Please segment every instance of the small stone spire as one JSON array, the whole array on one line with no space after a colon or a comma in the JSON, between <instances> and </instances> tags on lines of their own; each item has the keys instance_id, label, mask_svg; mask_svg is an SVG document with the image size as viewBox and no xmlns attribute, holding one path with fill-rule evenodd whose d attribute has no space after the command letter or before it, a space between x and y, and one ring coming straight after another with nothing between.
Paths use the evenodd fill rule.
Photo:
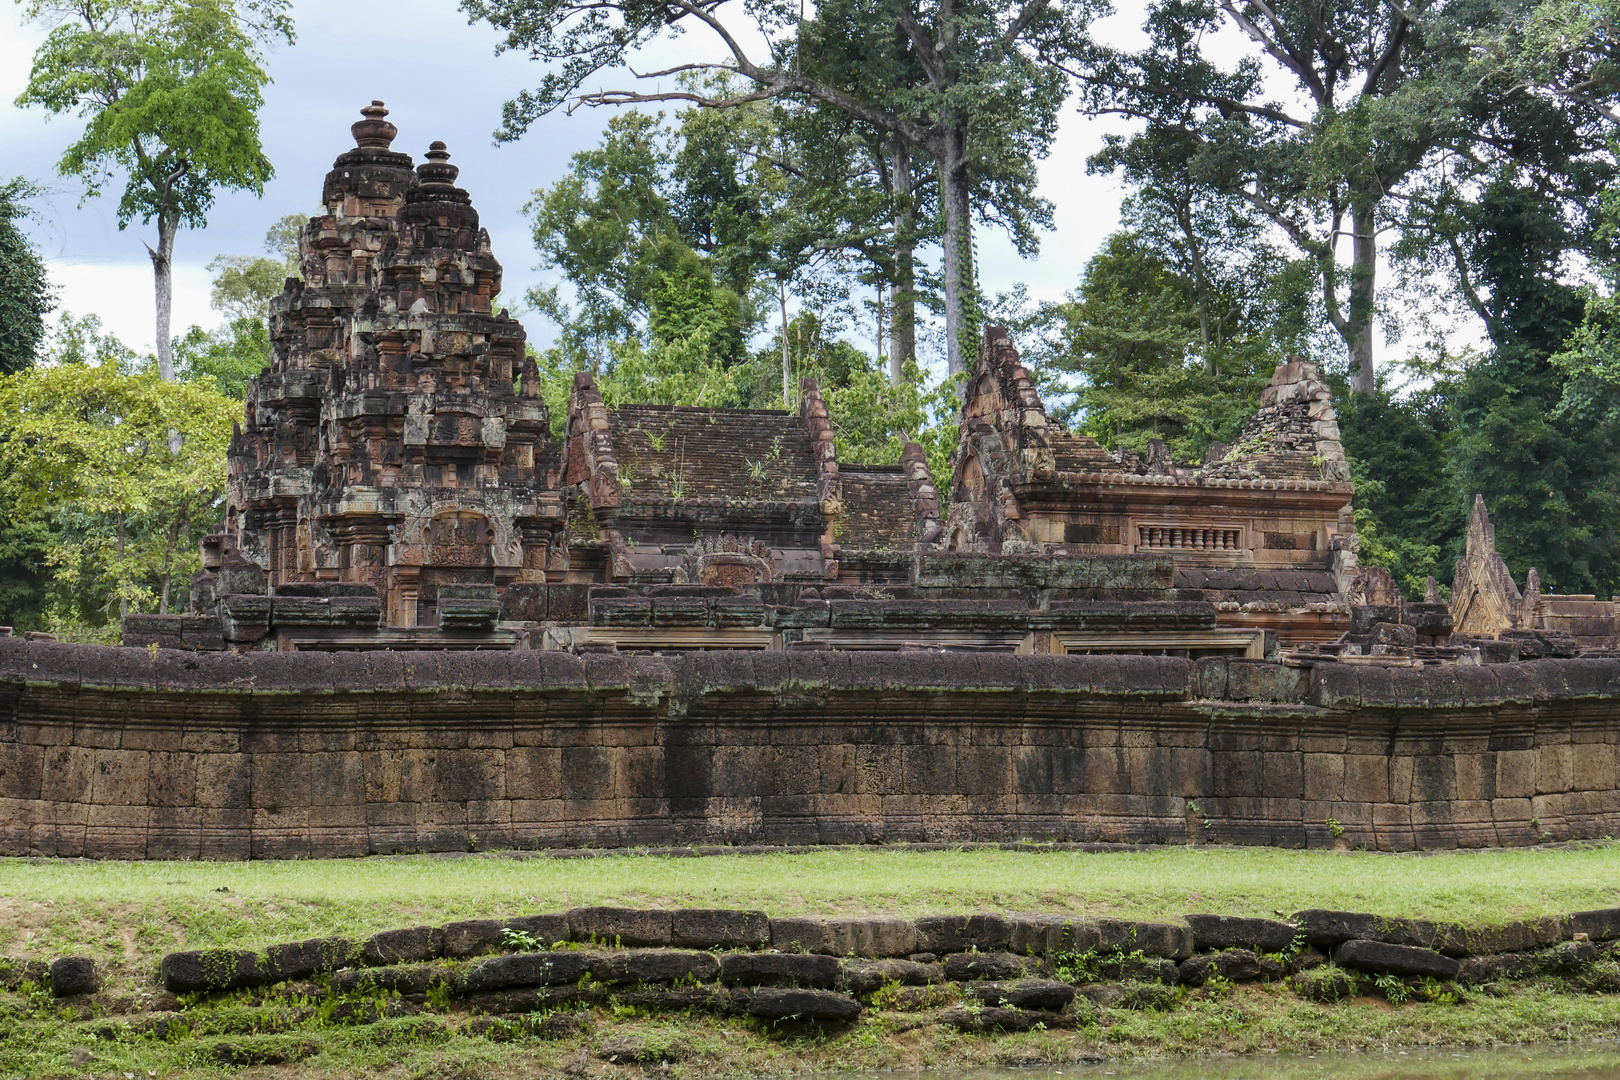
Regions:
<instances>
[{"instance_id":1,"label":"small stone spire","mask_svg":"<svg viewBox=\"0 0 1620 1080\"><path fill-rule=\"evenodd\" d=\"M397 127L385 119L389 111L381 100L373 100L369 106L364 107L360 110L365 119L355 122L351 127L351 132L360 148L388 150L398 133Z\"/></svg>"}]
</instances>

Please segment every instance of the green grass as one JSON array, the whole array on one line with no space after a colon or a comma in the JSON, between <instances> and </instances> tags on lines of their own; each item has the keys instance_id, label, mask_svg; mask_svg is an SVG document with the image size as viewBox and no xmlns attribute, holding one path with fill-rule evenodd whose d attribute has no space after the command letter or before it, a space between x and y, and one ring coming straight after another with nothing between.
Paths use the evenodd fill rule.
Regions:
<instances>
[{"instance_id":1,"label":"green grass","mask_svg":"<svg viewBox=\"0 0 1620 1080\"><path fill-rule=\"evenodd\" d=\"M171 949L225 943L253 946L331 933L360 936L382 928L600 904L755 907L776 915L808 913L1057 912L1162 918L1203 911L1270 916L1315 906L1483 923L1620 904L1620 844L1423 856L1212 848L1110 853L845 849L806 854L677 858L631 854L597 859L513 859L491 856L244 863L0 860L0 953L38 958L67 953L94 955L109 976L108 995L137 1000L155 990L156 959ZM1503 999L1474 995L1465 1006L1389 1005L1367 999L1340 1006L1313 1005L1280 988L1249 987L1185 1002L1170 1013L1114 1013L1098 1028L1002 1037L964 1036L931 1026L906 1031L903 1016L875 1012L830 1042L794 1042L739 1022L703 1017L624 1019L599 1011L596 1037L496 1045L477 1039L377 1042L404 1022L341 1030L321 1028L253 1038L319 1040L320 1054L304 1064L257 1071L264 1076L386 1076L412 1080L552 1074L614 1032L680 1043L673 1076L767 1075L799 1070L963 1068L1191 1054L1318 1053L1398 1047L1469 1047L1613 1037L1620 1028L1620 996L1574 994L1551 984L1519 986ZM0 1075L64 1075L76 1048L92 1042L98 1068L112 1075L213 1076L222 1072L204 1061L212 1035L191 1037L172 1047L149 1040L94 1040L93 1023L59 1020L0 1002L0 1026L23 1024L10 1043L0 1034ZM1367 1068L1367 1077L1409 1074ZM1237 1070L1232 1075L1295 1075Z\"/></svg>"},{"instance_id":2,"label":"green grass","mask_svg":"<svg viewBox=\"0 0 1620 1080\"><path fill-rule=\"evenodd\" d=\"M1272 916L1313 906L1469 922L1492 922L1620 904L1620 843L1538 849L1391 856L1376 853L1175 847L1143 852L916 851L878 847L799 854L681 858L629 855L592 859L514 859L495 856L390 858L239 863L0 860L0 952L17 955L79 950L133 962L176 947L232 942L253 945L330 933L365 934L379 929L473 917L533 913L594 904L749 907L780 915L820 913L1050 912L1164 918L1197 911Z\"/></svg>"}]
</instances>

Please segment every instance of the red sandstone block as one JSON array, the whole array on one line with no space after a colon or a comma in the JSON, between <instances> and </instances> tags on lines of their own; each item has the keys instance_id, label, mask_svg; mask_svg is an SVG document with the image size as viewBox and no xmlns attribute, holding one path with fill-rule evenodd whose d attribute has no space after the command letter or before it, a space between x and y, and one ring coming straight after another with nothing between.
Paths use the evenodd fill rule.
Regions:
<instances>
[{"instance_id":1,"label":"red sandstone block","mask_svg":"<svg viewBox=\"0 0 1620 1080\"><path fill-rule=\"evenodd\" d=\"M196 755L188 753L153 752L149 764L149 785L146 799L153 807L190 807L196 805Z\"/></svg>"},{"instance_id":2,"label":"red sandstone block","mask_svg":"<svg viewBox=\"0 0 1620 1080\"><path fill-rule=\"evenodd\" d=\"M235 810L248 807L248 794L251 790L253 760L247 755L219 755L204 753L196 758L196 798L199 806L213 806Z\"/></svg>"},{"instance_id":3,"label":"red sandstone block","mask_svg":"<svg viewBox=\"0 0 1620 1080\"><path fill-rule=\"evenodd\" d=\"M1526 799L1535 794L1539 755L1535 750L1504 750L1495 753L1495 792L1497 799Z\"/></svg>"},{"instance_id":4,"label":"red sandstone block","mask_svg":"<svg viewBox=\"0 0 1620 1080\"><path fill-rule=\"evenodd\" d=\"M96 751L74 746L44 747L42 755L41 798L66 802L89 802L91 798L91 779Z\"/></svg>"},{"instance_id":5,"label":"red sandstone block","mask_svg":"<svg viewBox=\"0 0 1620 1080\"><path fill-rule=\"evenodd\" d=\"M1568 745L1543 745L1539 746L1536 777L1536 794L1548 794L1566 792L1574 788L1575 758L1578 748Z\"/></svg>"},{"instance_id":6,"label":"red sandstone block","mask_svg":"<svg viewBox=\"0 0 1620 1080\"><path fill-rule=\"evenodd\" d=\"M130 724L124 730L120 744L123 749L155 751L171 751L179 749L183 736L183 729L168 722L160 721L154 723ZM170 704L164 701L166 707Z\"/></svg>"},{"instance_id":7,"label":"red sandstone block","mask_svg":"<svg viewBox=\"0 0 1620 1080\"><path fill-rule=\"evenodd\" d=\"M229 727L200 726L194 727L188 724L182 736L181 749L200 753L219 754L236 754L241 748L240 733Z\"/></svg>"},{"instance_id":8,"label":"red sandstone block","mask_svg":"<svg viewBox=\"0 0 1620 1080\"><path fill-rule=\"evenodd\" d=\"M76 723L72 735L73 745L94 749L116 749L121 745L122 733L120 725L93 721Z\"/></svg>"},{"instance_id":9,"label":"red sandstone block","mask_svg":"<svg viewBox=\"0 0 1620 1080\"><path fill-rule=\"evenodd\" d=\"M308 763L303 755L292 753L254 753L250 756L252 781L251 804L254 808L277 808L285 812L292 807L307 808L312 800L311 780Z\"/></svg>"},{"instance_id":10,"label":"red sandstone block","mask_svg":"<svg viewBox=\"0 0 1620 1080\"><path fill-rule=\"evenodd\" d=\"M125 806L145 806L148 794L150 756L146 751L102 750L96 753L92 769L91 800L99 804Z\"/></svg>"}]
</instances>

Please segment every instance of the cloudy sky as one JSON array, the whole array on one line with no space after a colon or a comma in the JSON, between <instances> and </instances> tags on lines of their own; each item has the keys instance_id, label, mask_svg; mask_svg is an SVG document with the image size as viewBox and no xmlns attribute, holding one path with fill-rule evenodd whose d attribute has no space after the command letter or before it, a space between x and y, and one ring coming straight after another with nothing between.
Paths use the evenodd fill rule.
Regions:
<instances>
[{"instance_id":1,"label":"cloudy sky","mask_svg":"<svg viewBox=\"0 0 1620 1080\"><path fill-rule=\"evenodd\" d=\"M608 117L600 110L543 118L521 142L497 147L491 138L503 102L538 79L540 67L519 55L495 56L496 36L486 25L470 25L451 0L293 0L299 41L269 55L270 85L262 120L265 148L278 173L261 198L242 193L222 193L205 229L182 231L176 244L175 332L194 322L212 328L220 319L209 307L207 262L218 254L258 254L268 225L284 214L316 210L323 176L336 155L353 145L347 127L372 98L385 100L401 133L394 147L419 157L433 139L445 139L506 269L505 296L516 298L540 277L522 210L532 191L561 177L573 152L595 143ZM76 182L55 177L55 161L81 130L81 121L11 104L25 85L32 53L44 36L44 28L18 24L14 5L5 5L8 21L0 25L0 178L21 174L54 189L30 228L47 258L64 310L96 314L128 344L150 350L153 340L151 271L143 243L155 230L135 224L120 232L115 217L116 195L83 202ZM1024 281L1035 297L1057 299L1074 286L1085 262L1116 223L1120 190L1114 178L1087 176L1084 159L1099 146L1104 125L1076 114L1070 106L1051 154L1041 167L1042 191L1056 205L1055 230L1046 236L1039 259L1024 260L998 235L985 229L979 238L985 285L992 293ZM1133 37L1141 6L1133 4L1109 21L1111 36ZM544 319L525 316L531 337L544 341L552 335ZM684 48L700 44L694 34L682 40Z\"/></svg>"}]
</instances>

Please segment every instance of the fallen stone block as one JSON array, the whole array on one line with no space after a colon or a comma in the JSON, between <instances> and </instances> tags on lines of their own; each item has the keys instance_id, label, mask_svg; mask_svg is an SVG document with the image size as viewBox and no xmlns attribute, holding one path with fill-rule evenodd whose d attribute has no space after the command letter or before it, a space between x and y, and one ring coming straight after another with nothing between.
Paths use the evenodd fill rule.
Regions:
<instances>
[{"instance_id":1,"label":"fallen stone block","mask_svg":"<svg viewBox=\"0 0 1620 1080\"><path fill-rule=\"evenodd\" d=\"M1220 952L1196 955L1182 962L1178 972L1178 982L1193 986L1203 986L1213 977L1218 976L1233 982L1253 981L1260 979L1281 979L1285 974L1284 964L1274 958L1262 957L1247 949L1229 949Z\"/></svg>"},{"instance_id":2,"label":"fallen stone block","mask_svg":"<svg viewBox=\"0 0 1620 1080\"><path fill-rule=\"evenodd\" d=\"M920 919L915 923L916 939L916 950L944 954L974 950L985 952L1006 950L1011 944L1011 926L1006 918L996 915L975 915L971 916L931 916Z\"/></svg>"},{"instance_id":3,"label":"fallen stone block","mask_svg":"<svg viewBox=\"0 0 1620 1080\"><path fill-rule=\"evenodd\" d=\"M891 917L829 918L806 917L770 920L770 941L772 948L786 952L796 951L836 956L855 956L877 958L905 957L919 951L917 927L908 920Z\"/></svg>"},{"instance_id":4,"label":"fallen stone block","mask_svg":"<svg viewBox=\"0 0 1620 1080\"><path fill-rule=\"evenodd\" d=\"M665 910L648 910L602 907L571 909L567 915L571 939L577 941L591 941L614 947L654 947L670 945L672 940L672 912Z\"/></svg>"},{"instance_id":5,"label":"fallen stone block","mask_svg":"<svg viewBox=\"0 0 1620 1080\"><path fill-rule=\"evenodd\" d=\"M165 956L159 965L164 987L172 993L190 993L233 989L263 985L270 980L262 966L258 954L243 950L214 949L171 953Z\"/></svg>"},{"instance_id":6,"label":"fallen stone block","mask_svg":"<svg viewBox=\"0 0 1620 1080\"><path fill-rule=\"evenodd\" d=\"M1074 988L1065 983L1049 979L1027 978L1008 981L972 985L964 988L967 996L986 1005L1010 1007L1025 1010L1058 1010L1068 1005L1075 997Z\"/></svg>"},{"instance_id":7,"label":"fallen stone block","mask_svg":"<svg viewBox=\"0 0 1620 1080\"><path fill-rule=\"evenodd\" d=\"M593 1004L603 1001L605 994L599 989L581 987L577 985L528 987L470 994L465 998L469 1011L476 1014L525 1014L546 1011L566 1005Z\"/></svg>"},{"instance_id":8,"label":"fallen stone block","mask_svg":"<svg viewBox=\"0 0 1620 1080\"><path fill-rule=\"evenodd\" d=\"M937 963L926 963L895 959L872 961L847 961L843 963L841 982L850 992L859 995L870 994L886 984L911 985L927 985L943 982L945 969Z\"/></svg>"},{"instance_id":9,"label":"fallen stone block","mask_svg":"<svg viewBox=\"0 0 1620 1080\"><path fill-rule=\"evenodd\" d=\"M939 1014L938 1023L963 1031L976 1033L993 1032L1017 1033L1031 1030L1043 1019L1038 1015L1032 1015L1013 1008L989 1006L991 1007L966 1008L962 1007L944 1010Z\"/></svg>"},{"instance_id":10,"label":"fallen stone block","mask_svg":"<svg viewBox=\"0 0 1620 1080\"><path fill-rule=\"evenodd\" d=\"M859 1002L850 996L825 990L769 988L760 990L753 995L747 1006L747 1012L754 1016L773 1019L802 1019L832 1021L852 1021L858 1018L863 1008Z\"/></svg>"},{"instance_id":11,"label":"fallen stone block","mask_svg":"<svg viewBox=\"0 0 1620 1080\"><path fill-rule=\"evenodd\" d=\"M679 952L660 950L630 950L621 952L605 953L593 957L588 968L589 975L598 982L610 984L651 983L666 983L689 978L699 982L712 982L719 974L720 966L715 956L705 952Z\"/></svg>"},{"instance_id":12,"label":"fallen stone block","mask_svg":"<svg viewBox=\"0 0 1620 1080\"><path fill-rule=\"evenodd\" d=\"M101 985L95 962L92 958L79 956L66 956L57 958L51 962L49 972L52 994L57 997L95 993Z\"/></svg>"},{"instance_id":13,"label":"fallen stone block","mask_svg":"<svg viewBox=\"0 0 1620 1080\"><path fill-rule=\"evenodd\" d=\"M728 985L794 985L808 987L830 988L836 984L840 974L840 963L835 957L821 955L770 953L731 953L719 957L719 980Z\"/></svg>"},{"instance_id":14,"label":"fallen stone block","mask_svg":"<svg viewBox=\"0 0 1620 1080\"><path fill-rule=\"evenodd\" d=\"M1351 998L1358 992L1359 980L1351 973L1334 967L1318 967L1295 975L1289 979L1289 984L1294 991L1305 999L1321 1003L1331 1003Z\"/></svg>"},{"instance_id":15,"label":"fallen stone block","mask_svg":"<svg viewBox=\"0 0 1620 1080\"><path fill-rule=\"evenodd\" d=\"M947 956L943 966L946 980L957 982L974 980L995 980L1016 979L1030 973L1038 964L1010 952L974 953L954 953Z\"/></svg>"},{"instance_id":16,"label":"fallen stone block","mask_svg":"<svg viewBox=\"0 0 1620 1080\"><path fill-rule=\"evenodd\" d=\"M332 977L330 985L332 993L339 995L355 993L396 993L402 996L424 994L433 986L449 986L454 993L461 989L460 973L442 965L428 964L422 965L354 969L337 972Z\"/></svg>"},{"instance_id":17,"label":"fallen stone block","mask_svg":"<svg viewBox=\"0 0 1620 1080\"><path fill-rule=\"evenodd\" d=\"M1289 924L1265 919L1205 914L1186 915L1186 921L1192 930L1195 951L1243 948L1278 953L1290 948L1298 931Z\"/></svg>"},{"instance_id":18,"label":"fallen stone block","mask_svg":"<svg viewBox=\"0 0 1620 1080\"><path fill-rule=\"evenodd\" d=\"M1333 953L1334 960L1339 966L1403 975L1430 976L1444 980L1454 979L1459 969L1458 961L1431 949L1363 940L1353 940L1340 945Z\"/></svg>"},{"instance_id":19,"label":"fallen stone block","mask_svg":"<svg viewBox=\"0 0 1620 1080\"><path fill-rule=\"evenodd\" d=\"M265 950L265 973L271 981L301 980L336 970L355 962L359 951L353 942L346 938L332 937L272 945Z\"/></svg>"},{"instance_id":20,"label":"fallen stone block","mask_svg":"<svg viewBox=\"0 0 1620 1080\"><path fill-rule=\"evenodd\" d=\"M385 966L420 962L439 958L443 955L444 933L441 928L422 926L381 932L370 937L361 948L361 962L368 966Z\"/></svg>"},{"instance_id":21,"label":"fallen stone block","mask_svg":"<svg viewBox=\"0 0 1620 1080\"><path fill-rule=\"evenodd\" d=\"M769 942L771 934L770 920L764 911L709 909L684 909L673 912L671 944L680 947L704 949L715 948L758 948Z\"/></svg>"},{"instance_id":22,"label":"fallen stone block","mask_svg":"<svg viewBox=\"0 0 1620 1080\"><path fill-rule=\"evenodd\" d=\"M482 961L465 971L462 980L462 992L470 994L521 986L542 986L576 982L585 975L594 957L586 953L563 951L565 952L511 954Z\"/></svg>"}]
</instances>

